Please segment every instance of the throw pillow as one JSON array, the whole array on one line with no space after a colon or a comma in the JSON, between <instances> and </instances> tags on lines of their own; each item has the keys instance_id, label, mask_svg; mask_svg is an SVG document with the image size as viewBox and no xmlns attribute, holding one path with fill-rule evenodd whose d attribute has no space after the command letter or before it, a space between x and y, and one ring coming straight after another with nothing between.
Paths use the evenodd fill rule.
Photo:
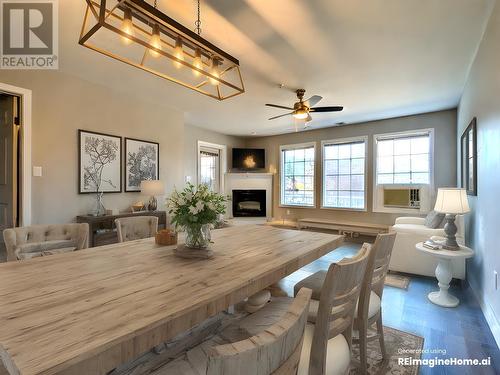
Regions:
<instances>
[{"instance_id":1,"label":"throw pillow","mask_svg":"<svg viewBox=\"0 0 500 375\"><path fill-rule=\"evenodd\" d=\"M425 226L432 229L440 228L443 222L445 217L445 213L439 213L433 210L427 214L425 221Z\"/></svg>"}]
</instances>

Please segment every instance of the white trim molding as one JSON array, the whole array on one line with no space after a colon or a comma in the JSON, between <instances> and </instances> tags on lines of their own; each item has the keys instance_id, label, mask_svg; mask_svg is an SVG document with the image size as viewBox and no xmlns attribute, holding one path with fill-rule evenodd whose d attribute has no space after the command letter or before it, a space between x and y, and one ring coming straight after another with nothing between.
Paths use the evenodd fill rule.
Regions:
<instances>
[{"instance_id":1,"label":"white trim molding","mask_svg":"<svg viewBox=\"0 0 500 375\"><path fill-rule=\"evenodd\" d=\"M476 291L476 288L468 282L469 286L473 293L479 303L481 309L489 327L498 347L500 348L500 322L497 318L493 309L488 301L484 298L484 294L479 291Z\"/></svg>"},{"instance_id":2,"label":"white trim molding","mask_svg":"<svg viewBox=\"0 0 500 375\"><path fill-rule=\"evenodd\" d=\"M26 226L31 224L32 220L32 182L31 178L32 150L32 90L21 88L0 82L0 92L15 95L21 97L21 107L22 117L21 131L22 139L21 162L22 166L21 171L21 213L19 222L21 226Z\"/></svg>"},{"instance_id":3,"label":"white trim molding","mask_svg":"<svg viewBox=\"0 0 500 375\"><path fill-rule=\"evenodd\" d=\"M326 210L338 210L347 211L366 212L367 208L368 176L367 164L368 148L368 136L360 136L354 137L326 140L321 141L321 161L320 165L321 181L320 208ZM334 207L324 206L324 198L326 185L324 171L324 150L325 146L332 145L336 145L350 143L356 143L363 142L365 147L364 164L364 208L338 207Z\"/></svg>"},{"instance_id":4,"label":"white trim molding","mask_svg":"<svg viewBox=\"0 0 500 375\"><path fill-rule=\"evenodd\" d=\"M373 204L372 211L379 213L416 214L426 214L430 211L432 202L435 196L435 164L434 160L435 148L435 139L434 128L427 128L425 129L419 129L397 132L378 134L373 134L373 174L372 178L373 188ZM381 186L387 185L391 184L377 184L377 164L378 142L379 140L402 137L409 137L421 135L425 135L429 134L429 184L392 184L395 186L402 186L420 188L423 190L424 198L421 197L422 203L420 209L384 207L380 196Z\"/></svg>"}]
</instances>

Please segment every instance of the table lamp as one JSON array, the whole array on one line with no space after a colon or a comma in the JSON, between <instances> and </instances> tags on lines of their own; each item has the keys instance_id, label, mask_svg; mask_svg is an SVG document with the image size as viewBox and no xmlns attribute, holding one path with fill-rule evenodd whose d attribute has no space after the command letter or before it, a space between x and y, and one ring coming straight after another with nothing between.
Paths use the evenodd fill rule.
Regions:
<instances>
[{"instance_id":1,"label":"table lamp","mask_svg":"<svg viewBox=\"0 0 500 375\"><path fill-rule=\"evenodd\" d=\"M446 240L443 247L450 250L458 250L459 246L456 239L457 228L455 224L455 219L457 214L464 214L470 211L467 198L466 190L459 188L439 188L435 205L434 210L438 212L446 214L445 218L446 222L444 229L446 236Z\"/></svg>"},{"instance_id":2,"label":"table lamp","mask_svg":"<svg viewBox=\"0 0 500 375\"><path fill-rule=\"evenodd\" d=\"M148 210L153 211L157 210L157 201L156 196L163 195L165 192L165 190L163 182L159 180L147 180L141 181L140 188L142 193L151 197L148 204Z\"/></svg>"}]
</instances>

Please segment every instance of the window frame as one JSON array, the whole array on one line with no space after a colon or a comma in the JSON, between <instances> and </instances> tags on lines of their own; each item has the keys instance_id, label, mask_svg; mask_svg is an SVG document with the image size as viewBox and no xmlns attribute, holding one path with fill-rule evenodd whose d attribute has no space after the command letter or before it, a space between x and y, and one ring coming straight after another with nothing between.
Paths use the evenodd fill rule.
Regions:
<instances>
[{"instance_id":1,"label":"window frame","mask_svg":"<svg viewBox=\"0 0 500 375\"><path fill-rule=\"evenodd\" d=\"M317 209L317 196L316 192L317 186L316 182L317 174L317 142L313 141L314 142L309 142L294 144L280 145L279 152L279 185L278 183L279 191L279 201L278 207L283 208L298 208ZM313 189L312 188L313 195L313 205L288 205L282 203L283 193L283 188L284 169L283 150L292 150L312 147L314 151L314 162Z\"/></svg>"},{"instance_id":2,"label":"window frame","mask_svg":"<svg viewBox=\"0 0 500 375\"><path fill-rule=\"evenodd\" d=\"M379 186L415 187L423 188L424 198L429 204L433 201L435 193L435 128L424 128L405 131L376 134L373 135L373 171L372 175L373 197L373 203L372 212L380 213L417 214L424 214L429 212L431 208L423 204L419 210L407 208L401 208L385 207L379 204ZM429 184L417 183L377 184L378 141L390 138L399 138L417 136L429 135Z\"/></svg>"},{"instance_id":3,"label":"window frame","mask_svg":"<svg viewBox=\"0 0 500 375\"><path fill-rule=\"evenodd\" d=\"M196 168L196 172L197 174L196 179L196 183L199 184L201 183L201 178L200 167L201 169L200 160L200 153L203 148L210 148L219 150L219 189L221 194L225 194L225 175L227 172L227 146L225 145L212 143L200 140L198 140L197 143Z\"/></svg>"},{"instance_id":4,"label":"window frame","mask_svg":"<svg viewBox=\"0 0 500 375\"><path fill-rule=\"evenodd\" d=\"M359 212L367 212L368 208L368 203L367 201L368 195L368 136L358 136L354 137L326 140L321 141L321 184L320 209L329 210L354 211ZM361 141L365 145L364 168L364 208L340 207L330 207L324 205L324 201L326 185L325 173L325 146L352 143L357 143Z\"/></svg>"}]
</instances>

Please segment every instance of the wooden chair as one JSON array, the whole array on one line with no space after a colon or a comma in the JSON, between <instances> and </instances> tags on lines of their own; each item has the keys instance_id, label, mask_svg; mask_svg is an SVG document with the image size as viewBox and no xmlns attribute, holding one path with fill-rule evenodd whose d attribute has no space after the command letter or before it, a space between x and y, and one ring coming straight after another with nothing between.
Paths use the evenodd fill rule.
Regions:
<instances>
[{"instance_id":1,"label":"wooden chair","mask_svg":"<svg viewBox=\"0 0 500 375\"><path fill-rule=\"evenodd\" d=\"M117 229L118 242L125 242L145 238L154 237L158 230L158 217L152 216L140 216L136 217L128 217L120 218L115 220L115 225Z\"/></svg>"},{"instance_id":2,"label":"wooden chair","mask_svg":"<svg viewBox=\"0 0 500 375\"><path fill-rule=\"evenodd\" d=\"M385 360L387 354L385 346L383 330L381 301L383 293L385 279L388 271L391 255L397 233L378 234L372 247L373 251L369 261L363 282L363 286L360 297L354 323L354 328L358 333L358 338L353 341L359 343L360 355L360 363L359 365L361 373L365 374L367 370L367 342L378 338L381 350L382 356ZM377 334L372 336L368 337L368 329L376 322Z\"/></svg>"},{"instance_id":3,"label":"wooden chair","mask_svg":"<svg viewBox=\"0 0 500 375\"><path fill-rule=\"evenodd\" d=\"M152 372L151 375L197 375L201 374L214 375L283 375L296 374L301 354L304 333L311 295L311 290L304 288L297 295L280 313L276 323L271 325L264 324L265 328L261 328L260 332L252 336L246 335L246 339L230 343L226 335L217 336L203 343L188 351L182 356ZM247 331L237 327L238 334L248 333L253 330ZM279 303L278 310L283 309L284 305ZM251 314L251 319L255 322L255 314ZM218 342L223 342L223 345L212 345ZM255 324L249 324L255 329Z\"/></svg>"},{"instance_id":4,"label":"wooden chair","mask_svg":"<svg viewBox=\"0 0 500 375\"><path fill-rule=\"evenodd\" d=\"M346 258L339 262L331 264L327 273L320 295L320 301L311 300L310 311L316 311L315 324L307 324L298 375L327 375L347 374L350 368L351 356L352 331L356 306L361 291L363 279L371 251L371 245L365 244L354 258Z\"/></svg>"}]
</instances>

